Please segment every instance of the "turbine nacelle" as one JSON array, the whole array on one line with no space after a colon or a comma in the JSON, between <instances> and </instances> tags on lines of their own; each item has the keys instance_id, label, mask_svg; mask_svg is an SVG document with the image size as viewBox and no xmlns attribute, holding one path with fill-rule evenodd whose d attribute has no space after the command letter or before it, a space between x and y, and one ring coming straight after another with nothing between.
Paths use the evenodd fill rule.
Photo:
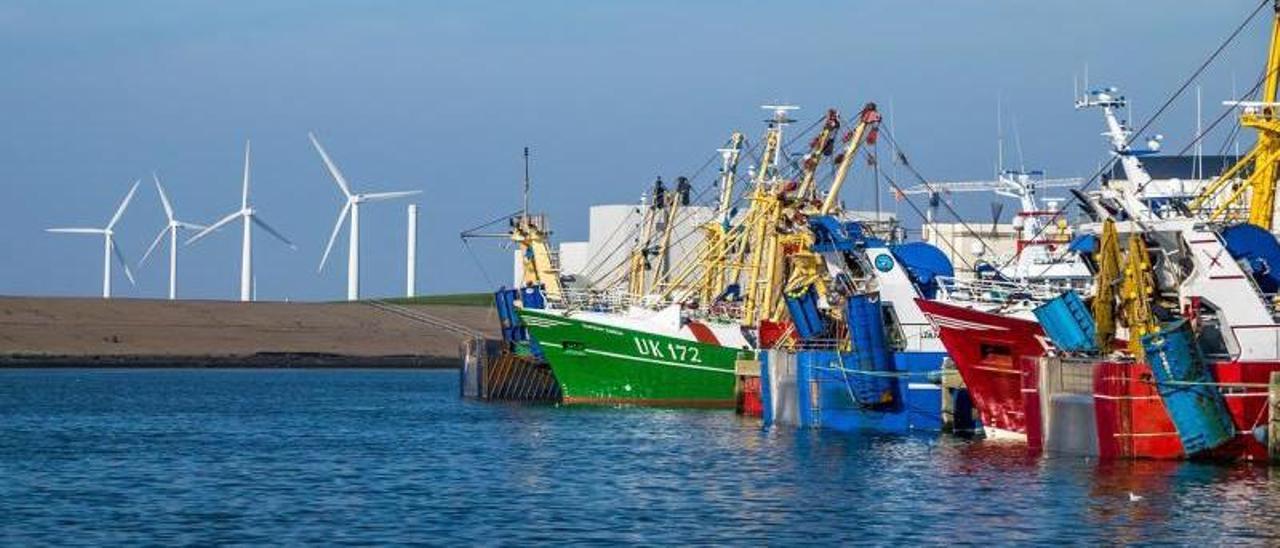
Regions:
<instances>
[{"instance_id":1,"label":"turbine nacelle","mask_svg":"<svg viewBox=\"0 0 1280 548\"><path fill-rule=\"evenodd\" d=\"M114 227L120 220L140 185L140 180L134 182L131 188L114 213L105 227L101 228L50 228L45 230L50 233L89 234L102 235L104 239L103 282L103 297L108 299L111 295L111 261L113 257L119 263L131 285L136 284L135 280L124 256L114 239Z\"/></svg>"},{"instance_id":2,"label":"turbine nacelle","mask_svg":"<svg viewBox=\"0 0 1280 548\"><path fill-rule=\"evenodd\" d=\"M348 282L348 300L357 300L359 296L359 206L364 203L391 200L420 194L421 191L403 191L364 193L353 192L351 186L336 164L328 154L314 133L308 133L308 137L322 160L323 164L345 199L329 238L317 270L319 272L323 270L337 237L349 217Z\"/></svg>"},{"instance_id":3,"label":"turbine nacelle","mask_svg":"<svg viewBox=\"0 0 1280 548\"><path fill-rule=\"evenodd\" d=\"M259 217L258 212L249 203L250 171L250 143L246 140L241 207L237 210L225 216L186 241L187 246L216 231L226 225L238 219L242 219L246 223L242 241L241 288L240 298L243 302L251 300L252 272L252 257L251 228L254 224L296 251L296 245L289 240Z\"/></svg>"}]
</instances>

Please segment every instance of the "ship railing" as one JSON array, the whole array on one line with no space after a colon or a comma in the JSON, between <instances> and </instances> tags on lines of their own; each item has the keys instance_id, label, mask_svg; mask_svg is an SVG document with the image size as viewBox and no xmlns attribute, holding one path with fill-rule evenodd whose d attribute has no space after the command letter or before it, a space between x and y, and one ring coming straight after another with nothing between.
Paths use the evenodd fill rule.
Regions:
<instances>
[{"instance_id":1,"label":"ship railing","mask_svg":"<svg viewBox=\"0 0 1280 548\"><path fill-rule=\"evenodd\" d=\"M642 305L655 306L661 304L645 298L636 296L620 290L572 289L567 289L562 292L561 298L562 304L568 310L585 310L599 312L621 312L633 306Z\"/></svg>"},{"instance_id":2,"label":"ship railing","mask_svg":"<svg viewBox=\"0 0 1280 548\"><path fill-rule=\"evenodd\" d=\"M567 289L562 292L560 302L561 306L569 310L582 310L598 312L622 312L635 307L658 310L676 303L673 299L657 295L634 295L620 289ZM683 312L685 316L725 321L734 321L742 317L742 302L718 302L709 306L695 307L686 307Z\"/></svg>"},{"instance_id":3,"label":"ship railing","mask_svg":"<svg viewBox=\"0 0 1280 548\"><path fill-rule=\"evenodd\" d=\"M939 299L956 302L965 302L989 304L1006 304L1025 301L1040 302L1048 301L1075 287L1070 281L1045 281L1036 283L972 278L964 279L949 277L939 277Z\"/></svg>"}]
</instances>

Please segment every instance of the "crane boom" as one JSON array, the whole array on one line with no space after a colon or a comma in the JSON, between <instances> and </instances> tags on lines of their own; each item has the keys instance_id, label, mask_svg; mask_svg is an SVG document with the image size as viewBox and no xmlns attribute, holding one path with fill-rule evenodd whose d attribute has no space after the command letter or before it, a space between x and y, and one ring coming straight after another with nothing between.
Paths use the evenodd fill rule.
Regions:
<instances>
[{"instance_id":1,"label":"crane boom","mask_svg":"<svg viewBox=\"0 0 1280 548\"><path fill-rule=\"evenodd\" d=\"M1265 81L1259 101L1229 103L1243 108L1240 125L1255 129L1258 133L1256 142L1252 150L1209 184L1188 204L1191 211L1212 220L1225 219L1236 208L1236 204L1248 193L1248 223L1269 230L1273 227L1275 215L1275 200L1277 177L1280 173L1277 164L1280 160L1280 114L1277 103L1277 92L1280 85L1280 0L1274 0L1272 30L1267 61ZM1224 198L1219 196L1229 189Z\"/></svg>"},{"instance_id":2,"label":"crane boom","mask_svg":"<svg viewBox=\"0 0 1280 548\"><path fill-rule=\"evenodd\" d=\"M867 103L859 115L858 122L849 138L847 149L842 155L829 191L818 213L822 215L830 214L834 209L838 199L840 191L859 148L864 140L874 143L876 129L881 119L875 103Z\"/></svg>"}]
</instances>

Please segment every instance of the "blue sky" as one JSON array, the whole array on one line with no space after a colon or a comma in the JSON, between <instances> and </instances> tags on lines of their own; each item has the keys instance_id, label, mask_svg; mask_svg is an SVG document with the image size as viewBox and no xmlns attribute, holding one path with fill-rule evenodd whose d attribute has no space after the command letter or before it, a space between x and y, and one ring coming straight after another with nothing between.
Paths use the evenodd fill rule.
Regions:
<instances>
[{"instance_id":1,"label":"blue sky","mask_svg":"<svg viewBox=\"0 0 1280 548\"><path fill-rule=\"evenodd\" d=\"M342 198L305 138L314 129L354 185L369 190L422 189L419 283L422 293L486 290L510 277L510 254L494 242L475 242L483 273L458 240L459 231L519 207L520 147L534 150L534 208L550 215L558 239L584 239L588 205L634 201L656 174L670 178L695 171L735 128L757 136L764 103L783 101L803 106L797 117L807 124L831 105L851 113L868 100L892 106L893 125L913 164L929 179L987 178L995 160L996 96L1003 97L1007 124L1016 119L1026 164L1059 176L1088 176L1105 157L1098 113L1072 110L1072 79L1087 67L1093 84L1119 85L1134 102L1134 118L1145 119L1257 4L1254 0L1003 1L999 0L812 2L553 1L543 2L11 2L0 3L0 105L0 194L8 206L0 224L0 294L97 295L101 273L100 240L42 233L43 227L103 225L131 182L158 170L181 217L207 223L236 208L244 139L254 140L254 203L266 220L299 243L297 252L255 235L259 296L267 299L331 300L345 295L345 243L323 274L315 271ZM399 295L403 290L404 204L391 202L362 209L365 295ZM180 252L180 294L191 298L234 298L238 282L239 234L227 230ZM1202 78L1206 119L1218 115L1233 86L1247 90L1261 73L1268 30L1266 11ZM145 185L118 228L119 243L136 263L164 221L153 187ZM1182 148L1194 129L1194 94L1189 94L1157 124L1168 149ZM139 272L137 288L117 277L117 294L163 297L167 277L163 256ZM865 179L845 193L851 206L871 207ZM973 197L960 208L977 219L987 215L987 197ZM1016 157L1010 126L1008 155Z\"/></svg>"}]
</instances>

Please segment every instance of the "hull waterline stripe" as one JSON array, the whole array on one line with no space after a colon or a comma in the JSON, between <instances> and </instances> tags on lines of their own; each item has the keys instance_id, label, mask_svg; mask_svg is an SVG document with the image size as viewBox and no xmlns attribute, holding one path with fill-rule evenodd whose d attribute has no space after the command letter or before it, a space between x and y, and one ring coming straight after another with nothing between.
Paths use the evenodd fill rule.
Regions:
<instances>
[{"instance_id":1,"label":"hull waterline stripe","mask_svg":"<svg viewBox=\"0 0 1280 548\"><path fill-rule=\"evenodd\" d=\"M674 367L703 370L733 375L735 371L731 369L727 369L678 363L622 354L599 350L587 349L584 352L608 357L656 364ZM559 343L542 343L552 346L563 348Z\"/></svg>"}]
</instances>

